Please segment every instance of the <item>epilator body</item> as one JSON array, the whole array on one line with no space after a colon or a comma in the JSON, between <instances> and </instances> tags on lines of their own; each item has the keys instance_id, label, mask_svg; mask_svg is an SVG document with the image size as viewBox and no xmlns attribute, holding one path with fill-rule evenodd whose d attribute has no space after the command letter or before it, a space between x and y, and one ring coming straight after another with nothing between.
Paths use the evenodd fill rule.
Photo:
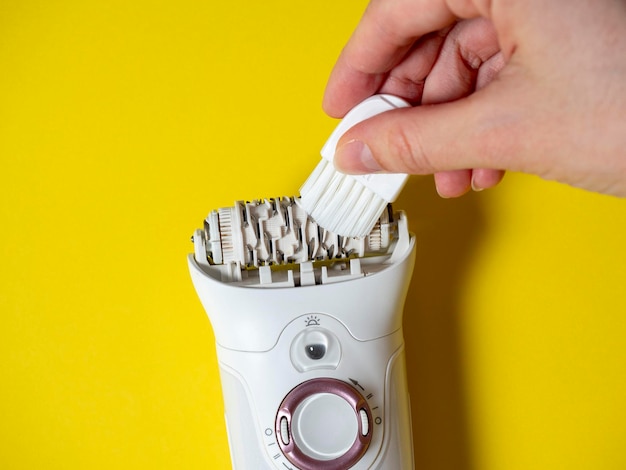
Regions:
<instances>
[{"instance_id":1,"label":"epilator body","mask_svg":"<svg viewBox=\"0 0 626 470\"><path fill-rule=\"evenodd\" d=\"M414 262L415 238L409 234L404 213L386 212L368 237L357 239L340 238L316 225L291 198L236 203L235 207L211 212L203 229L193 234L195 252L188 259L194 286L214 328L232 462L235 470L268 470L272 469L329 470L360 469L413 470L410 404L406 378L402 318L403 306Z\"/></svg>"}]
</instances>

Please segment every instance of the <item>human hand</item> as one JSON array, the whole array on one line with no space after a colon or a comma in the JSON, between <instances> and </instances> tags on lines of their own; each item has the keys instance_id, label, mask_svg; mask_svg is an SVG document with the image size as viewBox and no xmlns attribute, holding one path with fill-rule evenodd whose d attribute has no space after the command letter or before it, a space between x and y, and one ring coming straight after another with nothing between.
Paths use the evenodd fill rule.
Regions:
<instances>
[{"instance_id":1,"label":"human hand","mask_svg":"<svg viewBox=\"0 0 626 470\"><path fill-rule=\"evenodd\" d=\"M377 92L399 95L417 106L378 115L350 129L340 140L334 162L339 170L351 173L369 173L375 171L434 174L438 192L445 197L459 196L471 188L486 189L499 183L504 170L524 172L597 192L626 196L626 9L626 1L596 0L573 2L565 0L372 0L355 32L338 59L327 86L323 107L331 116L340 117L360 101Z\"/></svg>"}]
</instances>

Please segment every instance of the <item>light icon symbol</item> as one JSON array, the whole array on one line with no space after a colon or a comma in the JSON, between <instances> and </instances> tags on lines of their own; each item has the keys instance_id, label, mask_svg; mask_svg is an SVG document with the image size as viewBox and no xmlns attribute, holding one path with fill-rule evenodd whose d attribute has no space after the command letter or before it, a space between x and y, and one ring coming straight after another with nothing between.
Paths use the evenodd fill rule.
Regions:
<instances>
[{"instance_id":1,"label":"light icon symbol","mask_svg":"<svg viewBox=\"0 0 626 470\"><path fill-rule=\"evenodd\" d=\"M319 326L320 324L320 318L314 315L310 315L312 316L307 316L305 320L306 327L313 326Z\"/></svg>"}]
</instances>

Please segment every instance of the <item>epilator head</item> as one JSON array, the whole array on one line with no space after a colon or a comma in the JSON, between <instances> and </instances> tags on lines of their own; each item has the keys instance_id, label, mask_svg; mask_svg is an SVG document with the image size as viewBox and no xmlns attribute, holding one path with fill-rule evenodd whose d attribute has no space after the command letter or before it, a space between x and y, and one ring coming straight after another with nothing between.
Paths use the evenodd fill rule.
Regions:
<instances>
[{"instance_id":1,"label":"epilator head","mask_svg":"<svg viewBox=\"0 0 626 470\"><path fill-rule=\"evenodd\" d=\"M351 279L376 272L390 263L393 253L408 249L409 235L403 212L394 214L390 205L367 236L359 238L339 236L317 225L291 197L249 201L237 201L234 207L222 208L211 212L205 221L203 229L196 230L193 237L195 260L206 273L223 282L234 283L241 286L268 287L291 287L323 284Z\"/></svg>"}]
</instances>

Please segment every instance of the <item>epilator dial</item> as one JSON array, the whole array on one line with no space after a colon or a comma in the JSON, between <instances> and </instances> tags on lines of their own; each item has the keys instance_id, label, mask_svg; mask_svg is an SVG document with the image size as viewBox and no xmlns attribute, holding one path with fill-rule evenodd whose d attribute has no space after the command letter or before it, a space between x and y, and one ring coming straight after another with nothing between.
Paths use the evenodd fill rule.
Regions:
<instances>
[{"instance_id":1,"label":"epilator dial","mask_svg":"<svg viewBox=\"0 0 626 470\"><path fill-rule=\"evenodd\" d=\"M371 411L364 397L355 389L347 383L331 378L320 378L307 381L294 388L284 399L278 411L275 424L279 445L288 460L302 470L338 470L350 468L357 462L367 450L372 438Z\"/></svg>"}]
</instances>

